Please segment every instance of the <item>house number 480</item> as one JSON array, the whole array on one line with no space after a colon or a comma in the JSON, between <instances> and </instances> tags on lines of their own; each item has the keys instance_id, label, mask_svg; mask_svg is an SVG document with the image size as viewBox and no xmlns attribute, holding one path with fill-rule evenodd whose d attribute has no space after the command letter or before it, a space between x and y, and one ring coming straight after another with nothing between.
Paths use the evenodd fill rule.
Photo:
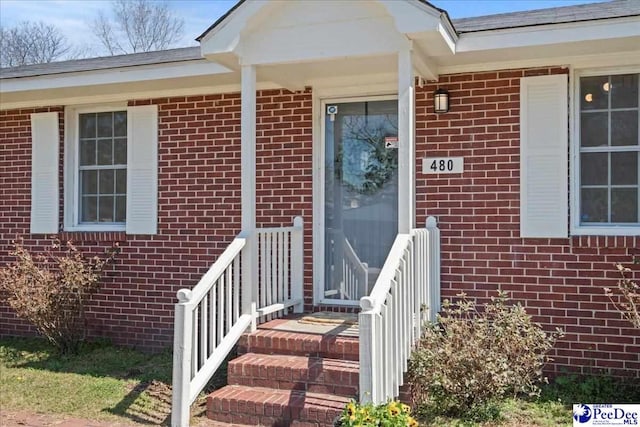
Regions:
<instances>
[{"instance_id":1,"label":"house number 480","mask_svg":"<svg viewBox=\"0 0 640 427\"><path fill-rule=\"evenodd\" d=\"M423 174L458 174L463 173L464 167L464 157L438 157L436 158L423 158Z\"/></svg>"},{"instance_id":2,"label":"house number 480","mask_svg":"<svg viewBox=\"0 0 640 427\"><path fill-rule=\"evenodd\" d=\"M453 170L453 160L449 160L442 159L438 160L433 160L432 165L431 163L430 169L435 172L445 172L445 171L449 172Z\"/></svg>"}]
</instances>

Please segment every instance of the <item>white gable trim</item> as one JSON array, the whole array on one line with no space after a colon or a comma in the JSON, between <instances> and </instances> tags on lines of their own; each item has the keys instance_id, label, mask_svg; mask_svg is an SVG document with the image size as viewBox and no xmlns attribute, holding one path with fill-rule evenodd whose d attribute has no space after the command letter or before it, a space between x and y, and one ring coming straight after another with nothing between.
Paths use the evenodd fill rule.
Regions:
<instances>
[{"instance_id":1,"label":"white gable trim","mask_svg":"<svg viewBox=\"0 0 640 427\"><path fill-rule=\"evenodd\" d=\"M217 25L206 33L200 39L202 54L205 57L216 54L232 52L238 44L241 31L247 26L249 20L268 5L269 1L244 1L223 20Z\"/></svg>"}]
</instances>

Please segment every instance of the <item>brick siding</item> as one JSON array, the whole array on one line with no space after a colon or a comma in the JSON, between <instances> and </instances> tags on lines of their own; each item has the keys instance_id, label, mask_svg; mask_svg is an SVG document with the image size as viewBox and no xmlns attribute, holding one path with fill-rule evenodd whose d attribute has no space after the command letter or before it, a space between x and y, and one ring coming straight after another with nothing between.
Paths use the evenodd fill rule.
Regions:
<instances>
[{"instance_id":1,"label":"brick siding","mask_svg":"<svg viewBox=\"0 0 640 427\"><path fill-rule=\"evenodd\" d=\"M550 331L561 326L567 334L556 346L552 373L568 370L587 373L609 368L615 373L624 370L640 373L640 331L636 330L616 312L602 289L607 286L614 287L619 276L614 267L615 262L630 262L640 251L640 237L574 237L562 239L544 239L520 238L519 106L520 96L519 80L522 76L568 73L564 68L545 68L442 76L437 84L428 84L416 90L417 223L423 225L427 215L437 216L442 235L442 298L451 298L463 291L483 304L499 288L506 291ZM465 171L463 175L424 175L420 159L428 156L465 156ZM449 89L452 109L446 114L434 115L432 94L439 87Z\"/></svg>"},{"instance_id":2,"label":"brick siding","mask_svg":"<svg viewBox=\"0 0 640 427\"><path fill-rule=\"evenodd\" d=\"M484 303L499 288L507 291L547 328L563 327L568 334L557 345L552 373L564 368L586 372L602 369L640 373L640 334L621 318L603 292L603 287L615 285L617 274L612 265L640 253L640 237L573 237L565 239L523 239L519 237L519 78L526 75L566 73L562 68L547 68L441 76L439 83L416 88L416 145L417 223L423 225L427 215L437 215L442 233L442 297L451 297L462 291ZM132 101L130 105L159 104L159 191L158 234L154 236L129 236L122 233L61 233L61 237L74 239L84 249L95 253L117 240L124 249L90 308L91 335L107 337L118 343L155 351L171 344L175 293L181 287L192 287L238 232L240 225L240 94L228 94ZM277 90L257 93L257 226L289 225L295 215L303 214L305 225L305 307L312 309L312 126L310 90L296 94ZM29 236L30 182L30 110L0 111L0 184L4 202L0 207L0 264L9 261L10 240L24 235L30 247L41 248L47 236ZM465 156L464 175L425 176L419 159L428 156ZM0 335L32 334L32 330L0 303ZM451 95L451 113L434 115L432 93L438 87L447 88ZM62 195L62 160L60 178Z\"/></svg>"}]
</instances>

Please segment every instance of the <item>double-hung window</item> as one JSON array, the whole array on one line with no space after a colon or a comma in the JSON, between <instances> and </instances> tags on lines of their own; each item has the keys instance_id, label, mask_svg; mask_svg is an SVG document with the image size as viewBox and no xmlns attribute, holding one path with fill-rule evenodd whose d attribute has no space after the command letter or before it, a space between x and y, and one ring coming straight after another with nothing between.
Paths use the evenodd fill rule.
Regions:
<instances>
[{"instance_id":1,"label":"double-hung window","mask_svg":"<svg viewBox=\"0 0 640 427\"><path fill-rule=\"evenodd\" d=\"M128 234L157 234L158 122L157 105L128 106L124 104L111 104L97 107L70 106L65 109L64 198L64 229L68 231L124 231Z\"/></svg>"},{"instance_id":2,"label":"double-hung window","mask_svg":"<svg viewBox=\"0 0 640 427\"><path fill-rule=\"evenodd\" d=\"M577 140L575 176L578 181L575 187L574 202L577 210L574 214L574 230L581 234L640 234L640 143L639 139L640 109L640 92L639 87L640 73L612 74L583 74L578 76Z\"/></svg>"},{"instance_id":3,"label":"double-hung window","mask_svg":"<svg viewBox=\"0 0 640 427\"><path fill-rule=\"evenodd\" d=\"M111 224L124 226L126 218L127 168L127 111L118 111L78 113L78 184L77 221L79 225L98 224Z\"/></svg>"}]
</instances>

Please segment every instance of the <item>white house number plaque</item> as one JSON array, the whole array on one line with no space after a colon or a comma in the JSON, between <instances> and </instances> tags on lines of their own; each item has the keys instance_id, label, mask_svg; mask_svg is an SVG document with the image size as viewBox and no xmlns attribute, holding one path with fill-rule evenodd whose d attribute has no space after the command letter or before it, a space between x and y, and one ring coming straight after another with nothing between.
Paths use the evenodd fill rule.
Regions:
<instances>
[{"instance_id":1,"label":"white house number plaque","mask_svg":"<svg viewBox=\"0 0 640 427\"><path fill-rule=\"evenodd\" d=\"M464 157L434 157L430 158L423 158L423 174L459 174L463 173L464 167Z\"/></svg>"}]
</instances>

